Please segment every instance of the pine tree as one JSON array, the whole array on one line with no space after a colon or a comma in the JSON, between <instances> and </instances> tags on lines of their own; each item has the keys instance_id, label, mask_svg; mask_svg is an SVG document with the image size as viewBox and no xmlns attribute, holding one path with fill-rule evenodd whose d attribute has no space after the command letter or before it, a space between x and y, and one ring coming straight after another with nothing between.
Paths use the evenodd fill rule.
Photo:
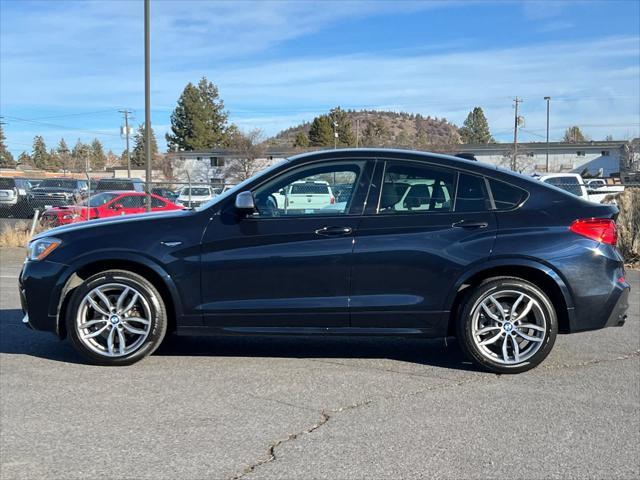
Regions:
<instances>
[{"instance_id":1,"label":"pine tree","mask_svg":"<svg viewBox=\"0 0 640 480\"><path fill-rule=\"evenodd\" d=\"M187 151L211 149L225 145L227 141L227 124L228 114L224 109L224 103L220 97L218 88L204 76L195 87L192 83L187 84L179 99L176 107L171 116L171 132L166 135L169 151L176 151L182 149Z\"/></svg>"},{"instance_id":2,"label":"pine tree","mask_svg":"<svg viewBox=\"0 0 640 480\"><path fill-rule=\"evenodd\" d=\"M36 168L44 170L50 168L50 160L46 145L44 141L43 137L38 135L34 137L31 157L34 165Z\"/></svg>"},{"instance_id":3,"label":"pine tree","mask_svg":"<svg viewBox=\"0 0 640 480\"><path fill-rule=\"evenodd\" d=\"M146 166L145 145L145 134L146 130L144 124L140 124L134 137L134 147L131 153L131 166L139 168ZM158 154L158 148L156 138L152 127L151 132L151 143L152 165Z\"/></svg>"},{"instance_id":4,"label":"pine tree","mask_svg":"<svg viewBox=\"0 0 640 480\"><path fill-rule=\"evenodd\" d=\"M59 166L63 171L64 174L71 169L71 157L69 149L64 139L65 138L61 138L57 147L57 154Z\"/></svg>"},{"instance_id":5,"label":"pine tree","mask_svg":"<svg viewBox=\"0 0 640 480\"><path fill-rule=\"evenodd\" d=\"M494 143L495 141L490 133L488 122L481 107L475 107L468 115L460 131L460 133L463 143L470 144L483 144Z\"/></svg>"},{"instance_id":6,"label":"pine tree","mask_svg":"<svg viewBox=\"0 0 640 480\"><path fill-rule=\"evenodd\" d=\"M25 151L24 151L19 155L18 159L18 163L23 169L28 168L32 168L33 166L33 162L31 156Z\"/></svg>"},{"instance_id":7,"label":"pine tree","mask_svg":"<svg viewBox=\"0 0 640 480\"><path fill-rule=\"evenodd\" d=\"M578 126L572 126L567 128L563 137L563 141L569 143L581 143L586 141L586 138Z\"/></svg>"},{"instance_id":8,"label":"pine tree","mask_svg":"<svg viewBox=\"0 0 640 480\"><path fill-rule=\"evenodd\" d=\"M309 142L311 146L328 147L334 145L334 134L331 119L326 115L322 115L318 117L315 117L311 125L309 133Z\"/></svg>"},{"instance_id":9,"label":"pine tree","mask_svg":"<svg viewBox=\"0 0 640 480\"><path fill-rule=\"evenodd\" d=\"M307 135L303 131L299 131L296 135L293 146L301 148L305 148L309 146L309 139Z\"/></svg>"},{"instance_id":10,"label":"pine tree","mask_svg":"<svg viewBox=\"0 0 640 480\"><path fill-rule=\"evenodd\" d=\"M15 167L15 162L12 154L7 148L5 142L6 138L1 123L0 124L0 167L5 168L11 168Z\"/></svg>"},{"instance_id":11,"label":"pine tree","mask_svg":"<svg viewBox=\"0 0 640 480\"><path fill-rule=\"evenodd\" d=\"M89 166L88 162L90 159L90 147L82 142L79 138L76 144L73 149L71 153L72 162L73 166L73 170L82 172L86 171L87 166Z\"/></svg>"},{"instance_id":12,"label":"pine tree","mask_svg":"<svg viewBox=\"0 0 640 480\"><path fill-rule=\"evenodd\" d=\"M355 140L351 126L351 122L347 113L338 106L330 111L329 115L332 125L332 129L334 123L337 124L336 131L338 134L337 146L350 147L355 145Z\"/></svg>"},{"instance_id":13,"label":"pine tree","mask_svg":"<svg viewBox=\"0 0 640 480\"><path fill-rule=\"evenodd\" d=\"M94 139L91 144L89 153L90 159L91 170L103 170L106 162L106 156L102 144L98 139Z\"/></svg>"}]
</instances>

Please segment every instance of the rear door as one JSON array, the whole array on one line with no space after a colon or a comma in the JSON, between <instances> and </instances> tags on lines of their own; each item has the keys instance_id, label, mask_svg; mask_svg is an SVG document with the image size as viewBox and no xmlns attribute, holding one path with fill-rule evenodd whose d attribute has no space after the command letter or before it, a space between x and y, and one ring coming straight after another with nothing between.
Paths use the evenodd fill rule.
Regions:
<instances>
[{"instance_id":1,"label":"rear door","mask_svg":"<svg viewBox=\"0 0 640 480\"><path fill-rule=\"evenodd\" d=\"M445 307L445 300L458 275L472 264L488 259L496 234L496 222L485 178L423 162L393 160L382 162L382 168L377 168L364 216L358 228L355 240L350 299L351 327L421 328L429 331L441 333Z\"/></svg>"}]
</instances>

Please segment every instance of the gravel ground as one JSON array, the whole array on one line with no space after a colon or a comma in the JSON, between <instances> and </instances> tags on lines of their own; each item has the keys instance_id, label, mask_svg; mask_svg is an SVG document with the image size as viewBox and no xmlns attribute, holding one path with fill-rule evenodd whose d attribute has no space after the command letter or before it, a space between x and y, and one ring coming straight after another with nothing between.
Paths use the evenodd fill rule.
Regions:
<instances>
[{"instance_id":1,"label":"gravel ground","mask_svg":"<svg viewBox=\"0 0 640 480\"><path fill-rule=\"evenodd\" d=\"M516 376L500 376L481 372L465 361L455 343L409 339L315 338L171 338L156 354L131 368L103 368L84 365L67 342L60 342L51 334L30 331L21 325L16 280L24 252L2 248L0 258L0 478L97 479L128 478L170 479L293 478L597 478L640 478L640 464L640 271L627 272L634 289L629 319L625 327L559 337L551 356L536 370Z\"/></svg>"}]
</instances>

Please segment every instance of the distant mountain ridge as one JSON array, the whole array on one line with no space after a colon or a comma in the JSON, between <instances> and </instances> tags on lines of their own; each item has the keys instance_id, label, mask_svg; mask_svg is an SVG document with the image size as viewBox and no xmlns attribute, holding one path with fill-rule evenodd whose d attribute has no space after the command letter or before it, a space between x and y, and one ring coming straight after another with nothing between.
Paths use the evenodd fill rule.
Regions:
<instances>
[{"instance_id":1,"label":"distant mountain ridge","mask_svg":"<svg viewBox=\"0 0 640 480\"><path fill-rule=\"evenodd\" d=\"M346 110L345 112L352 131L355 145L355 138L359 147L400 147L418 149L428 147L433 150L440 148L445 149L449 146L461 143L459 128L445 119L404 112L365 110L358 111ZM296 138L302 132L308 137L312 122L310 121L283 130L267 141L269 146L277 148L291 148L296 147ZM314 145L309 146L331 146L329 145Z\"/></svg>"}]
</instances>

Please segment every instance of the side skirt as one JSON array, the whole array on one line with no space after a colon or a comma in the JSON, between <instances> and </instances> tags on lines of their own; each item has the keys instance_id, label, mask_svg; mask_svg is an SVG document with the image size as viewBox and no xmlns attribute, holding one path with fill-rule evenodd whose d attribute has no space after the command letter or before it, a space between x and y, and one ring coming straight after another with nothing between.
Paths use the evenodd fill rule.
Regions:
<instances>
[{"instance_id":1,"label":"side skirt","mask_svg":"<svg viewBox=\"0 0 640 480\"><path fill-rule=\"evenodd\" d=\"M401 336L412 337L416 336L437 337L431 329L411 328L375 328L353 327L235 327L231 326L227 327L213 327L179 326L176 331L177 335L186 336L221 335L289 335L308 336L321 335L368 336Z\"/></svg>"}]
</instances>

